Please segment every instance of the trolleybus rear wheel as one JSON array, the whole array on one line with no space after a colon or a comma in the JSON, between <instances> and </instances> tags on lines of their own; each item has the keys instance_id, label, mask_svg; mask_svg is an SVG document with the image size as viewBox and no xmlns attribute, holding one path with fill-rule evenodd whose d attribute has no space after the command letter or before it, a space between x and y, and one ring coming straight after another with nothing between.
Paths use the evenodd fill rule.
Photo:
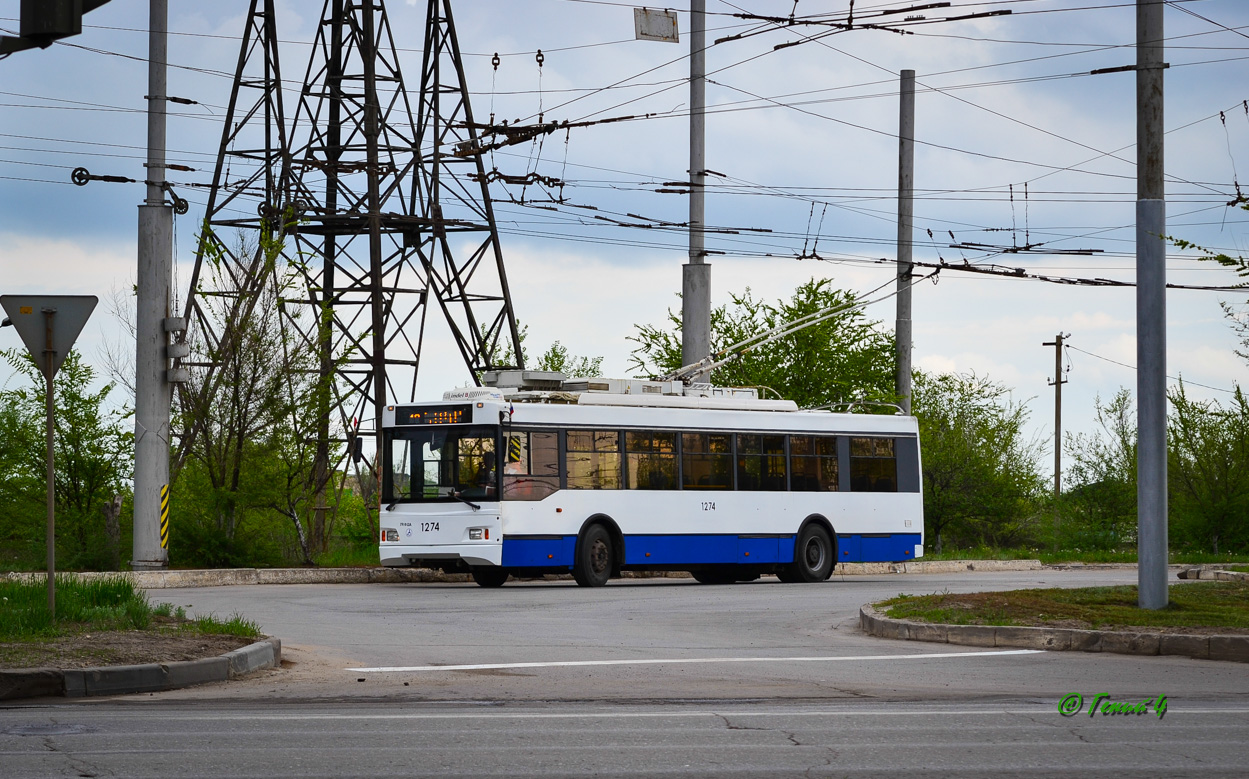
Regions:
<instances>
[{"instance_id":1,"label":"trolleybus rear wheel","mask_svg":"<svg viewBox=\"0 0 1249 779\"><path fill-rule=\"evenodd\" d=\"M602 525L594 524L586 529L577 547L573 570L574 579L580 586L604 586L610 578L613 568L613 550L610 535Z\"/></svg>"},{"instance_id":2,"label":"trolleybus rear wheel","mask_svg":"<svg viewBox=\"0 0 1249 779\"><path fill-rule=\"evenodd\" d=\"M471 575L475 582L481 586L486 587L500 587L506 582L509 576L508 572L504 568L491 566L492 567L475 567L471 569Z\"/></svg>"},{"instance_id":3,"label":"trolleybus rear wheel","mask_svg":"<svg viewBox=\"0 0 1249 779\"><path fill-rule=\"evenodd\" d=\"M832 541L827 531L820 524L810 523L801 531L795 550L795 561L786 573L793 578L782 578L782 581L809 582L825 581L831 574L834 561Z\"/></svg>"}]
</instances>

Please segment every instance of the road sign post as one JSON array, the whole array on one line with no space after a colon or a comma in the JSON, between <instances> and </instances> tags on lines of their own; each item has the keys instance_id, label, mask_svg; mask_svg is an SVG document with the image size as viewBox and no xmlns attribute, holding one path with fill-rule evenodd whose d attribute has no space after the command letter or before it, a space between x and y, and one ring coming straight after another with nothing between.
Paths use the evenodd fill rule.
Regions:
<instances>
[{"instance_id":1,"label":"road sign post","mask_svg":"<svg viewBox=\"0 0 1249 779\"><path fill-rule=\"evenodd\" d=\"M46 423L46 497L47 503L46 538L48 607L51 617L55 621L55 493L54 438L55 423L54 376L65 359L99 300L94 296L29 295L0 295L0 304L45 377Z\"/></svg>"}]
</instances>

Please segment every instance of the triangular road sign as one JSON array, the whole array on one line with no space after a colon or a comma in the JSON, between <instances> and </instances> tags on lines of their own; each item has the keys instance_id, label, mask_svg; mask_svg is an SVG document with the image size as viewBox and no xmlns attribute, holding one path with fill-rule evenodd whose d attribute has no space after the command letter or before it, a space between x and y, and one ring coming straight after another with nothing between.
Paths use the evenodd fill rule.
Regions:
<instances>
[{"instance_id":1,"label":"triangular road sign","mask_svg":"<svg viewBox=\"0 0 1249 779\"><path fill-rule=\"evenodd\" d=\"M1 295L0 303L2 307L43 373L47 378L48 365L45 351L50 348L54 352L51 371L54 376L78 337L98 302L97 296L65 295ZM49 327L51 330L49 348Z\"/></svg>"}]
</instances>

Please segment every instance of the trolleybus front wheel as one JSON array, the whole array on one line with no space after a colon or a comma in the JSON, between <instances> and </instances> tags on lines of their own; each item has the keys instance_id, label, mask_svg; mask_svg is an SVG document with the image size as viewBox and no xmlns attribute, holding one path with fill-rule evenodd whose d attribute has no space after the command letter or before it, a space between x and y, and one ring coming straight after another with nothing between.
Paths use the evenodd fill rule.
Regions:
<instances>
[{"instance_id":1,"label":"trolleybus front wheel","mask_svg":"<svg viewBox=\"0 0 1249 779\"><path fill-rule=\"evenodd\" d=\"M501 587L507 580L509 575L506 569L494 566L488 567L475 567L471 569L471 575L475 582L481 586L486 587Z\"/></svg>"},{"instance_id":2,"label":"trolleybus front wheel","mask_svg":"<svg viewBox=\"0 0 1249 779\"><path fill-rule=\"evenodd\" d=\"M794 563L777 576L784 582L822 582L831 575L834 561L833 546L831 538L823 526L813 522L804 527L800 535L796 546Z\"/></svg>"},{"instance_id":3,"label":"trolleybus front wheel","mask_svg":"<svg viewBox=\"0 0 1249 779\"><path fill-rule=\"evenodd\" d=\"M613 550L611 538L607 530L601 524L593 524L586 529L577 547L573 570L574 579L580 586L604 586L610 578L613 568Z\"/></svg>"}]
</instances>

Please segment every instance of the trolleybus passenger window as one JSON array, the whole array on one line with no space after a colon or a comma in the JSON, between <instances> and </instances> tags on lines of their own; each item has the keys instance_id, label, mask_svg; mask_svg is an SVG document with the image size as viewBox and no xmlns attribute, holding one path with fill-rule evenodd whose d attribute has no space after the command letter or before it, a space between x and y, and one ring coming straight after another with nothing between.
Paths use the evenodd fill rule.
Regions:
<instances>
[{"instance_id":1,"label":"trolleybus passenger window","mask_svg":"<svg viewBox=\"0 0 1249 779\"><path fill-rule=\"evenodd\" d=\"M897 463L894 442L892 438L851 438L850 454L851 490L861 492L897 492Z\"/></svg>"},{"instance_id":2,"label":"trolleybus passenger window","mask_svg":"<svg viewBox=\"0 0 1249 779\"><path fill-rule=\"evenodd\" d=\"M835 491L839 489L838 480L837 438L830 436L795 436L790 437L790 482L792 491Z\"/></svg>"},{"instance_id":3,"label":"trolleybus passenger window","mask_svg":"<svg viewBox=\"0 0 1249 779\"><path fill-rule=\"evenodd\" d=\"M566 431L566 449L565 468L568 489L621 489L621 457L619 449L619 434L615 431Z\"/></svg>"},{"instance_id":4,"label":"trolleybus passenger window","mask_svg":"<svg viewBox=\"0 0 1249 779\"><path fill-rule=\"evenodd\" d=\"M559 478L558 437L554 431L524 431L507 433L507 451L503 473L503 499L508 500L540 500L559 490Z\"/></svg>"},{"instance_id":5,"label":"trolleybus passenger window","mask_svg":"<svg viewBox=\"0 0 1249 779\"><path fill-rule=\"evenodd\" d=\"M627 488L650 490L676 490L677 484L676 433L656 431L626 431L625 443L627 470Z\"/></svg>"},{"instance_id":6,"label":"trolleybus passenger window","mask_svg":"<svg viewBox=\"0 0 1249 779\"><path fill-rule=\"evenodd\" d=\"M690 490L732 490L732 467L731 436L727 434L682 433L682 488Z\"/></svg>"},{"instance_id":7,"label":"trolleybus passenger window","mask_svg":"<svg viewBox=\"0 0 1249 779\"><path fill-rule=\"evenodd\" d=\"M737 434L737 488L741 490L762 491L784 491L786 487L786 461L784 447L784 436L777 435Z\"/></svg>"}]
</instances>

